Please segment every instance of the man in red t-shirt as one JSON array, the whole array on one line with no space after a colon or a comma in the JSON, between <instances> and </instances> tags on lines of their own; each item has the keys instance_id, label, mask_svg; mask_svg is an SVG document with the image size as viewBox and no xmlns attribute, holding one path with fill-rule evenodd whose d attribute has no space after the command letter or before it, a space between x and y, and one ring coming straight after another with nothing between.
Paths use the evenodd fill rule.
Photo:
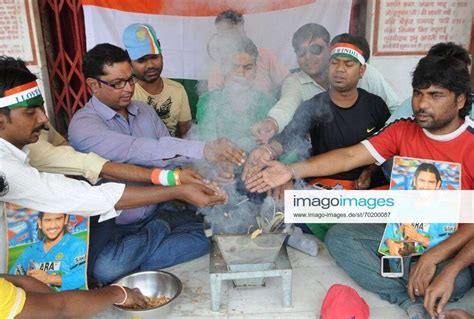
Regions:
<instances>
[{"instance_id":1,"label":"man in red t-shirt","mask_svg":"<svg viewBox=\"0 0 474 319\"><path fill-rule=\"evenodd\" d=\"M468 68L464 62L452 56L448 53L444 56L427 56L420 60L413 74L413 96L412 101L414 117L397 121L385 127L373 136L357 145L332 151L289 166L276 162L266 162L266 168L262 171L249 173L246 180L247 187L252 191L263 192L285 183L293 178L300 178L329 175L374 163L382 164L386 159L396 155L426 159L462 163L462 189L472 190L474 185L474 123L468 116L471 108L471 103ZM474 224L463 224L450 238L425 253L412 265L413 260L405 257L406 271L404 278L384 278L379 275L380 262L377 250L385 225L373 224L337 224L330 229L325 240L328 249L338 264L363 288L378 293L382 299L398 304L408 312L410 318L424 318L422 303L422 297L433 278L470 239L474 231ZM471 287L471 276L466 268L456 278L452 295L453 300L460 297Z\"/></svg>"}]
</instances>

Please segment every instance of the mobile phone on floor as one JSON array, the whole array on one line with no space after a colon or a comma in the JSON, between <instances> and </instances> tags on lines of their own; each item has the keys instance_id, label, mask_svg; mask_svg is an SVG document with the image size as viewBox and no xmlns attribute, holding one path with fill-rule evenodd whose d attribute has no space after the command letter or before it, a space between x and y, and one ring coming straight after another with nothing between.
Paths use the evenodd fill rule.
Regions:
<instances>
[{"instance_id":1,"label":"mobile phone on floor","mask_svg":"<svg viewBox=\"0 0 474 319\"><path fill-rule=\"evenodd\" d=\"M400 256L383 256L381 259L381 276L385 277L394 278L403 277L404 270L403 265L403 258Z\"/></svg>"}]
</instances>

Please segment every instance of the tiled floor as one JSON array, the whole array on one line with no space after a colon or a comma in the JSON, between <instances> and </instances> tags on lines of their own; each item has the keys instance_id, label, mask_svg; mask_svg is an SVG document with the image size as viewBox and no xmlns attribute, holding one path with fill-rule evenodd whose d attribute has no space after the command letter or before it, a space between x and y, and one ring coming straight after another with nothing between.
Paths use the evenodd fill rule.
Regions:
<instances>
[{"instance_id":1,"label":"tiled floor","mask_svg":"<svg viewBox=\"0 0 474 319\"><path fill-rule=\"evenodd\" d=\"M382 300L375 294L362 289L337 266L321 243L318 257L311 257L288 247L288 252L293 269L293 284L292 307L286 308L282 306L281 278L266 278L266 287L256 288L232 288L231 282L223 282L220 300L220 308L218 312L211 311L211 302L209 278L209 254L200 258L165 270L171 272L179 277L183 284L183 291L173 306L169 319L197 319L212 318L219 319L223 318L236 319L274 319L281 318L312 319L319 318L319 311L324 297L329 287L335 283L346 284L356 289L369 305L372 319L402 319L408 317L399 307ZM102 318L118 318L117 313L108 311L97 317ZM467 296L462 299L463 303L474 302L474 288Z\"/></svg>"}]
</instances>

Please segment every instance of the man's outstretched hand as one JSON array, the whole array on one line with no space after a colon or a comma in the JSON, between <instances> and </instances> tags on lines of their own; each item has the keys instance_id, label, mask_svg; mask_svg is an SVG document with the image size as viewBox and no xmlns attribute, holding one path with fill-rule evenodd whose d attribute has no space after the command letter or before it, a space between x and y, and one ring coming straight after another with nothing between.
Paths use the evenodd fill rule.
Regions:
<instances>
[{"instance_id":1,"label":"man's outstretched hand","mask_svg":"<svg viewBox=\"0 0 474 319\"><path fill-rule=\"evenodd\" d=\"M192 168L182 168L179 173L180 180L182 184L189 184L194 183L201 184L205 184L204 178L199 174L199 172Z\"/></svg>"},{"instance_id":2,"label":"man's outstretched hand","mask_svg":"<svg viewBox=\"0 0 474 319\"><path fill-rule=\"evenodd\" d=\"M256 192L260 193L265 192L273 188L284 184L292 179L292 173L286 165L281 163L277 161L269 161L271 162L263 161L266 168L262 170L262 171L250 176L248 176L245 182L247 189L251 192Z\"/></svg>"},{"instance_id":3,"label":"man's outstretched hand","mask_svg":"<svg viewBox=\"0 0 474 319\"><path fill-rule=\"evenodd\" d=\"M265 167L265 163L273 160L272 156L271 156L270 152L263 147L258 147L251 152L244 166L242 174L242 179L245 183L249 177L254 175L261 171Z\"/></svg>"},{"instance_id":4,"label":"man's outstretched hand","mask_svg":"<svg viewBox=\"0 0 474 319\"><path fill-rule=\"evenodd\" d=\"M205 159L212 161L228 161L240 166L245 162L246 153L230 140L225 138L222 138L206 143L204 150L204 155Z\"/></svg>"},{"instance_id":5,"label":"man's outstretched hand","mask_svg":"<svg viewBox=\"0 0 474 319\"><path fill-rule=\"evenodd\" d=\"M208 206L220 204L224 204L227 198L223 193L218 191L218 189L213 186L209 185L195 184L188 184L186 185L176 186L174 190L178 192L177 199L178 199L191 204L195 206L200 208Z\"/></svg>"}]
</instances>

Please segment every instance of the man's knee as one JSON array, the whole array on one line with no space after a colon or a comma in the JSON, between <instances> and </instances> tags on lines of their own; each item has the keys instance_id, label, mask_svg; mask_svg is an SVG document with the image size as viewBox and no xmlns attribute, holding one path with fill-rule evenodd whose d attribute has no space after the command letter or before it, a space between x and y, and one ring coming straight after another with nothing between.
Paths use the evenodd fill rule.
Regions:
<instances>
[{"instance_id":1,"label":"man's knee","mask_svg":"<svg viewBox=\"0 0 474 319\"><path fill-rule=\"evenodd\" d=\"M205 236L203 229L202 224L198 223L190 223L181 228L179 232L173 234L180 236L179 234L183 234L183 237L189 242L189 246L193 248L187 251L193 257L191 258L196 258L205 254L210 251L210 239ZM191 236L191 238L188 237Z\"/></svg>"},{"instance_id":2,"label":"man's knee","mask_svg":"<svg viewBox=\"0 0 474 319\"><path fill-rule=\"evenodd\" d=\"M107 284L111 283L116 280L125 275L132 272L135 269L128 269L127 264L114 262L111 258L107 258L106 256L99 256L97 259L93 268L92 274L95 279L102 283Z\"/></svg>"},{"instance_id":3,"label":"man's knee","mask_svg":"<svg viewBox=\"0 0 474 319\"><path fill-rule=\"evenodd\" d=\"M196 236L196 240L198 244L199 256L201 256L209 252L210 250L210 240L209 238L205 236L204 232L201 230L199 231L195 231L194 234Z\"/></svg>"},{"instance_id":4,"label":"man's knee","mask_svg":"<svg viewBox=\"0 0 474 319\"><path fill-rule=\"evenodd\" d=\"M352 238L351 234L353 233L353 225L347 224L336 224L329 229L325 237L325 244L329 252L333 255L337 252L339 252L345 248L351 245Z\"/></svg>"},{"instance_id":5,"label":"man's knee","mask_svg":"<svg viewBox=\"0 0 474 319\"><path fill-rule=\"evenodd\" d=\"M327 245L336 241L336 242L343 239L347 239L347 229L348 225L344 224L336 224L331 227L326 234L325 239L326 246Z\"/></svg>"}]
</instances>

